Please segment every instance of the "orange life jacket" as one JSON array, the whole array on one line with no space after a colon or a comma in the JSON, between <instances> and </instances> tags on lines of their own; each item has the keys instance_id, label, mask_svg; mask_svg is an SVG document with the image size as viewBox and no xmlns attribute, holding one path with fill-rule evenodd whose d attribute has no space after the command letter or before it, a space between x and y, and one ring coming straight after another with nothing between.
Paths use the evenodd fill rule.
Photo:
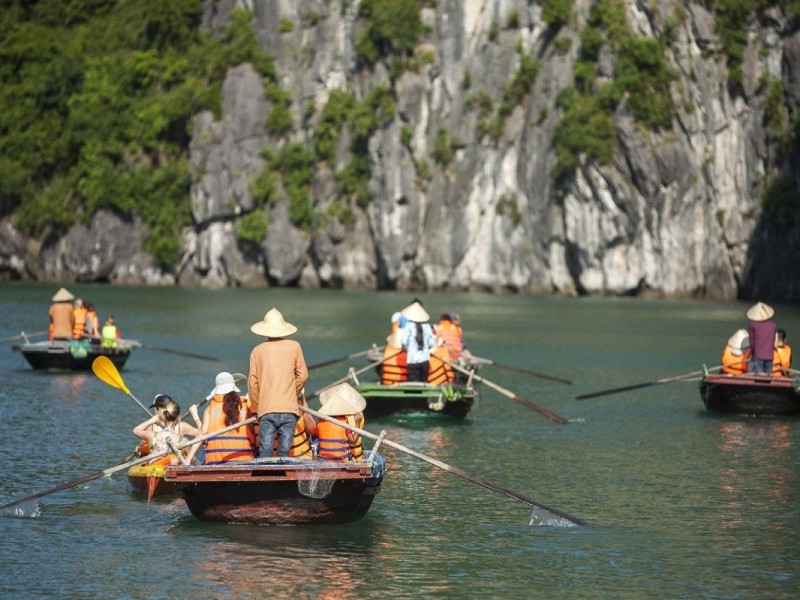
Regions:
<instances>
[{"instance_id":1,"label":"orange life jacket","mask_svg":"<svg viewBox=\"0 0 800 600\"><path fill-rule=\"evenodd\" d=\"M446 361L450 361L450 356L447 348L443 346L438 346L431 354L429 362L428 382L437 385L452 382L455 377L452 367Z\"/></svg>"},{"instance_id":2,"label":"orange life jacket","mask_svg":"<svg viewBox=\"0 0 800 600\"><path fill-rule=\"evenodd\" d=\"M213 437L205 441L205 464L212 464L236 461L251 460L255 458L256 439L253 427L247 424ZM227 427L223 410L224 395L215 395L207 410L211 411L208 431L213 432ZM247 404L243 400L240 410L240 420L244 420L250 416Z\"/></svg>"},{"instance_id":3,"label":"orange life jacket","mask_svg":"<svg viewBox=\"0 0 800 600\"><path fill-rule=\"evenodd\" d=\"M402 349L387 345L384 350L384 360L381 371L381 384L388 385L408 380L407 355Z\"/></svg>"},{"instance_id":4,"label":"orange life jacket","mask_svg":"<svg viewBox=\"0 0 800 600\"><path fill-rule=\"evenodd\" d=\"M304 459L312 459L313 457L309 435L305 427L305 422L302 414L297 420L293 439L289 452L289 456ZM278 443L276 438L273 447L273 456L277 456Z\"/></svg>"},{"instance_id":5,"label":"orange life jacket","mask_svg":"<svg viewBox=\"0 0 800 600\"><path fill-rule=\"evenodd\" d=\"M79 308L74 308L73 310L74 318L73 331L72 335L73 339L79 339L83 337L86 317L88 311L84 306Z\"/></svg>"},{"instance_id":6,"label":"orange life jacket","mask_svg":"<svg viewBox=\"0 0 800 600\"><path fill-rule=\"evenodd\" d=\"M782 370L791 368L791 348L786 343L781 347L774 349L773 362L773 375L787 376L787 374Z\"/></svg>"},{"instance_id":7,"label":"orange life jacket","mask_svg":"<svg viewBox=\"0 0 800 600\"><path fill-rule=\"evenodd\" d=\"M726 344L725 348L723 352L721 361L722 367L722 372L730 374L741 374L747 371L748 360L751 354L751 350L749 349L742 354L737 356L732 353L730 344Z\"/></svg>"},{"instance_id":8,"label":"orange life jacket","mask_svg":"<svg viewBox=\"0 0 800 600\"><path fill-rule=\"evenodd\" d=\"M462 354L463 348L463 333L461 327L451 321L443 320L438 323L437 332L438 336L443 340L444 346L448 349L450 356L450 360L458 360Z\"/></svg>"},{"instance_id":9,"label":"orange life jacket","mask_svg":"<svg viewBox=\"0 0 800 600\"><path fill-rule=\"evenodd\" d=\"M318 453L319 457L341 462L358 461L364 460L364 456L361 436L359 436L355 444L351 444L347 437L347 430L343 427L323 419L317 424L317 431L319 440ZM352 426L356 426L355 416L350 415L334 417Z\"/></svg>"}]
</instances>

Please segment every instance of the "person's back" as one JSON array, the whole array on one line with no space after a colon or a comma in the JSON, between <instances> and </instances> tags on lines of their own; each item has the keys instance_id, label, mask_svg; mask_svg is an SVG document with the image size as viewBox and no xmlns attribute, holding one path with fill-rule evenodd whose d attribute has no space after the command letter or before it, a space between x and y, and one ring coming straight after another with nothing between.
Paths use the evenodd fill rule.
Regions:
<instances>
[{"instance_id":1,"label":"person's back","mask_svg":"<svg viewBox=\"0 0 800 600\"><path fill-rule=\"evenodd\" d=\"M732 374L741 374L747 371L750 354L749 341L749 334L743 329L739 329L730 337L723 351L721 361L723 373Z\"/></svg>"},{"instance_id":2,"label":"person's back","mask_svg":"<svg viewBox=\"0 0 800 600\"><path fill-rule=\"evenodd\" d=\"M237 428L211 438L205 442L205 464L215 464L235 461L252 460L255 456L256 438L251 424L246 424ZM236 391L231 391L224 395L220 394L215 395L206 411L208 415L208 427L205 426L206 415L204 414L203 434L220 430L250 417L248 408Z\"/></svg>"},{"instance_id":3,"label":"person's back","mask_svg":"<svg viewBox=\"0 0 800 600\"><path fill-rule=\"evenodd\" d=\"M250 355L248 384L250 401L258 415L259 431L259 456L270 456L273 450L274 434L278 434L278 457L288 457L300 412L298 400L308 377L308 371L299 342L283 338L296 332L298 328L284 320L283 315L275 307L266 313L263 320L250 326L251 332L269 339L253 348Z\"/></svg>"},{"instance_id":4,"label":"person's back","mask_svg":"<svg viewBox=\"0 0 800 600\"><path fill-rule=\"evenodd\" d=\"M387 337L387 343L384 349L383 360L381 368L381 383L385 385L390 385L408 380L407 356L402 347L402 331L397 330Z\"/></svg>"},{"instance_id":5,"label":"person's back","mask_svg":"<svg viewBox=\"0 0 800 600\"><path fill-rule=\"evenodd\" d=\"M86 322L87 309L85 307L82 299L78 298L74 300L74 306L73 311L74 313L72 339L81 339L84 334L84 330Z\"/></svg>"},{"instance_id":6,"label":"person's back","mask_svg":"<svg viewBox=\"0 0 800 600\"><path fill-rule=\"evenodd\" d=\"M762 373L771 373L774 354L774 347L776 331L776 325L771 319L774 314L774 309L760 301L746 312L749 323L749 341L752 354L749 367L750 371Z\"/></svg>"},{"instance_id":7,"label":"person's back","mask_svg":"<svg viewBox=\"0 0 800 600\"><path fill-rule=\"evenodd\" d=\"M785 329L776 329L775 345L773 357L773 375L785 376L789 376L788 370L791 368L791 357L792 353L791 348L788 344Z\"/></svg>"},{"instance_id":8,"label":"person's back","mask_svg":"<svg viewBox=\"0 0 800 600\"><path fill-rule=\"evenodd\" d=\"M461 356L463 349L463 335L461 329L452 319L451 315L447 314L443 314L440 318L437 328L437 334L449 352L450 360L458 360Z\"/></svg>"},{"instance_id":9,"label":"person's back","mask_svg":"<svg viewBox=\"0 0 800 600\"><path fill-rule=\"evenodd\" d=\"M363 443L360 435L356 432L350 430L337 423L321 419L317 425L317 431L319 447L318 454L320 458L339 462L364 461ZM365 424L363 413L366 403L365 399L349 384L343 383L328 389L320 394L321 407L318 413L331 417L344 424L363 429Z\"/></svg>"},{"instance_id":10,"label":"person's back","mask_svg":"<svg viewBox=\"0 0 800 600\"><path fill-rule=\"evenodd\" d=\"M49 316L51 328L50 333L51 339L60 340L71 340L74 326L74 314L73 307L71 303L75 297L63 287L52 298L53 303L49 309Z\"/></svg>"},{"instance_id":11,"label":"person's back","mask_svg":"<svg viewBox=\"0 0 800 600\"><path fill-rule=\"evenodd\" d=\"M86 308L87 312L85 317L84 332L85 335L92 338L99 338L101 334L101 328L98 315L93 304L91 303L86 303Z\"/></svg>"},{"instance_id":12,"label":"person's back","mask_svg":"<svg viewBox=\"0 0 800 600\"><path fill-rule=\"evenodd\" d=\"M119 332L116 326L114 316L108 316L101 332L102 348L117 348L118 344Z\"/></svg>"}]
</instances>

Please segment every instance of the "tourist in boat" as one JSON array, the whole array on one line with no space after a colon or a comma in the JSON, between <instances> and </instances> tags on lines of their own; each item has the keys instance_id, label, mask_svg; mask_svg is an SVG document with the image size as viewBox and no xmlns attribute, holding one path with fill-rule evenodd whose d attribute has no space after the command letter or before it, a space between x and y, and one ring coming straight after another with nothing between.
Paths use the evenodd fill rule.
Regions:
<instances>
[{"instance_id":1,"label":"tourist in boat","mask_svg":"<svg viewBox=\"0 0 800 600\"><path fill-rule=\"evenodd\" d=\"M75 298L73 304L73 315L74 313L73 324L72 339L82 339L84 335L84 329L86 320L87 310L82 299L80 298Z\"/></svg>"},{"instance_id":2,"label":"tourist in boat","mask_svg":"<svg viewBox=\"0 0 800 600\"><path fill-rule=\"evenodd\" d=\"M62 287L58 291L52 298L53 303L49 309L50 328L49 335L51 340L71 340L74 327L74 313L72 303L74 296L69 291Z\"/></svg>"},{"instance_id":3,"label":"tourist in boat","mask_svg":"<svg viewBox=\"0 0 800 600\"><path fill-rule=\"evenodd\" d=\"M248 385L250 402L259 419L259 456L271 456L276 432L278 436L277 457L288 457L300 411L298 407L298 396L302 391L309 374L300 344L284 338L298 331L295 326L285 321L281 312L274 308L267 312L263 320L251 325L252 333L268 338L253 349L250 356Z\"/></svg>"},{"instance_id":4,"label":"tourist in boat","mask_svg":"<svg viewBox=\"0 0 800 600\"><path fill-rule=\"evenodd\" d=\"M772 318L775 312L770 306L762 302L758 302L747 311L746 315L749 320L749 341L752 352L749 362L749 371L762 374L772 374L773 360L776 331L776 326Z\"/></svg>"},{"instance_id":5,"label":"tourist in boat","mask_svg":"<svg viewBox=\"0 0 800 600\"><path fill-rule=\"evenodd\" d=\"M318 457L339 462L364 461L364 454L361 436L358 433L324 419L320 419L317 425L318 447ZM352 427L363 429L365 423L363 411L366 406L366 401L362 395L346 382L320 392L320 401L322 405L319 411L320 414L332 417Z\"/></svg>"},{"instance_id":6,"label":"tourist in boat","mask_svg":"<svg viewBox=\"0 0 800 600\"><path fill-rule=\"evenodd\" d=\"M414 301L400 312L409 321L403 329L402 346L407 354L408 381L427 382L428 376L430 355L435 347L435 340L432 327L429 322L430 316L419 301Z\"/></svg>"},{"instance_id":7,"label":"tourist in boat","mask_svg":"<svg viewBox=\"0 0 800 600\"><path fill-rule=\"evenodd\" d=\"M747 331L743 329L739 329L730 337L723 351L721 361L723 373L732 374L741 374L746 372L748 367L748 363L751 353L749 345L749 336Z\"/></svg>"},{"instance_id":8,"label":"tourist in boat","mask_svg":"<svg viewBox=\"0 0 800 600\"><path fill-rule=\"evenodd\" d=\"M101 337L101 328L98 316L93 303L86 302L85 306L87 311L84 326L84 336L91 338L95 341L99 341Z\"/></svg>"},{"instance_id":9,"label":"tourist in boat","mask_svg":"<svg viewBox=\"0 0 800 600\"><path fill-rule=\"evenodd\" d=\"M404 320L400 312L394 312L390 318L391 328L391 334L401 329L404 324Z\"/></svg>"},{"instance_id":10,"label":"tourist in boat","mask_svg":"<svg viewBox=\"0 0 800 600\"><path fill-rule=\"evenodd\" d=\"M383 360L381 368L381 383L385 385L390 385L409 380L408 379L407 356L402 347L402 331L398 329L387 337L384 349Z\"/></svg>"},{"instance_id":11,"label":"tourist in boat","mask_svg":"<svg viewBox=\"0 0 800 600\"><path fill-rule=\"evenodd\" d=\"M460 318L457 313L446 313L441 315L439 322L436 327L436 334L444 346L448 350L450 361L457 361L461 357L465 347L463 336L463 332L460 326Z\"/></svg>"},{"instance_id":12,"label":"tourist in boat","mask_svg":"<svg viewBox=\"0 0 800 600\"><path fill-rule=\"evenodd\" d=\"M230 372L220 372L215 379L215 386L210 394L212 398L204 413L200 427L200 435L205 435L225 428L250 418L253 414L250 406L246 399L240 395L240 390L236 385L234 377ZM257 441L253 424L249 423L213 437L204 442L204 464L212 464L251 460L255 458ZM191 463L201 444L194 444L187 455L187 460ZM194 403L189 409L190 414L199 422L198 407Z\"/></svg>"},{"instance_id":13,"label":"tourist in boat","mask_svg":"<svg viewBox=\"0 0 800 600\"><path fill-rule=\"evenodd\" d=\"M773 375L780 376L790 376L788 371L791 367L791 361L792 351L787 341L787 335L785 330L780 328L776 330L775 346L773 356Z\"/></svg>"},{"instance_id":14,"label":"tourist in boat","mask_svg":"<svg viewBox=\"0 0 800 600\"><path fill-rule=\"evenodd\" d=\"M115 323L115 319L113 315L109 315L106 320L101 332L101 343L103 348L118 348L118 341L120 337L120 333Z\"/></svg>"},{"instance_id":15,"label":"tourist in boat","mask_svg":"<svg viewBox=\"0 0 800 600\"><path fill-rule=\"evenodd\" d=\"M187 436L196 437L198 433L198 429L180 419L180 406L166 394L158 394L150 407L155 407L155 414L147 420L134 427L133 432L135 436L148 443L150 454L170 450L169 440L177 445L187 441ZM173 452L155 460L150 464L176 464L179 459Z\"/></svg>"}]
</instances>

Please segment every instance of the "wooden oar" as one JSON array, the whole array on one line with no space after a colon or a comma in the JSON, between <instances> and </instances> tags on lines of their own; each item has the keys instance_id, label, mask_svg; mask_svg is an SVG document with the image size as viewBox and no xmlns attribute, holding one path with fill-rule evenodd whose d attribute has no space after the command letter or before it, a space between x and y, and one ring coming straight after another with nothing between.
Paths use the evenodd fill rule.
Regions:
<instances>
[{"instance_id":1,"label":"wooden oar","mask_svg":"<svg viewBox=\"0 0 800 600\"><path fill-rule=\"evenodd\" d=\"M341 357L333 359L331 359L308 366L308 370L312 370L326 366L339 363L348 360L360 357L366 355L374 349L372 348L366 350Z\"/></svg>"},{"instance_id":2,"label":"wooden oar","mask_svg":"<svg viewBox=\"0 0 800 600\"><path fill-rule=\"evenodd\" d=\"M149 344L138 343L138 345L143 348L165 353L189 357L214 362L219 362L219 359L214 357L183 351L166 348Z\"/></svg>"},{"instance_id":3,"label":"wooden oar","mask_svg":"<svg viewBox=\"0 0 800 600\"><path fill-rule=\"evenodd\" d=\"M517 395L509 390L502 387L495 383L490 381L483 377L479 376L473 372L464 368L459 365L449 362L450 366L454 369L471 377L477 381L481 382L494 389L503 395L545 416L552 421L559 424L567 424L568 420L553 412Z\"/></svg>"},{"instance_id":4,"label":"wooden oar","mask_svg":"<svg viewBox=\"0 0 800 600\"><path fill-rule=\"evenodd\" d=\"M171 453L173 449L162 450L103 470L76 478L49 489L0 505L0 510L5 509L67 489L120 471ZM256 417L252 417L227 427L182 443L176 446L178 450L188 447L249 423L257 421Z\"/></svg>"},{"instance_id":5,"label":"wooden oar","mask_svg":"<svg viewBox=\"0 0 800 600\"><path fill-rule=\"evenodd\" d=\"M334 386L344 382L350 379L355 375L359 375L367 371L380 365L384 362L401 354L405 351L401 349L397 352L372 363L339 379L315 391L311 396L312 398L317 397L324 391Z\"/></svg>"},{"instance_id":6,"label":"wooden oar","mask_svg":"<svg viewBox=\"0 0 800 600\"><path fill-rule=\"evenodd\" d=\"M471 474L431 457L420 453L385 438L382 439L382 444L391 447L435 466L491 490L515 499L564 519L576 525L585 525L586 521L526 496L477 476ZM300 409L322 419L343 427L364 437L376 440L380 437L368 431L352 426L347 423L325 415L305 406L300 406Z\"/></svg>"},{"instance_id":7,"label":"wooden oar","mask_svg":"<svg viewBox=\"0 0 800 600\"><path fill-rule=\"evenodd\" d=\"M152 416L152 414L130 391L125 384L120 375L118 370L111 360L105 356L99 356L92 362L92 369L96 376L106 383L122 391L136 402L148 415Z\"/></svg>"},{"instance_id":8,"label":"wooden oar","mask_svg":"<svg viewBox=\"0 0 800 600\"><path fill-rule=\"evenodd\" d=\"M633 390L674 382L688 379L706 374L707 371L711 371L722 368L722 365L706 370L696 371L677 376L629 385L575 396L575 400L582 400L620 393Z\"/></svg>"},{"instance_id":9,"label":"wooden oar","mask_svg":"<svg viewBox=\"0 0 800 600\"><path fill-rule=\"evenodd\" d=\"M0 343L12 341L20 339L24 339L29 336L33 337L34 336L39 336L44 335L48 333L47 331L42 331L40 332L28 333L22 332L18 335L5 338L0 338Z\"/></svg>"},{"instance_id":10,"label":"wooden oar","mask_svg":"<svg viewBox=\"0 0 800 600\"><path fill-rule=\"evenodd\" d=\"M472 355L481 362L492 365L502 369L530 375L540 378L566 384L571 385L573 381L566 379L541 373L531 370L502 364L490 359L483 358Z\"/></svg>"}]
</instances>

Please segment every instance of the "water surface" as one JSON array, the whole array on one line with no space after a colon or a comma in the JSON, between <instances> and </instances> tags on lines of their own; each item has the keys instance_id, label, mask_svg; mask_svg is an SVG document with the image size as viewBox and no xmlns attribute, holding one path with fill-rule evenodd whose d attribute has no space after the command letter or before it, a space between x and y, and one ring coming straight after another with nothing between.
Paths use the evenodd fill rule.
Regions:
<instances>
[{"instance_id":1,"label":"water surface","mask_svg":"<svg viewBox=\"0 0 800 600\"><path fill-rule=\"evenodd\" d=\"M560 426L485 386L474 412L463 422L430 424L414 417L367 422L367 428L405 446L590 521L586 528L541 524L530 507L387 447L388 475L367 517L346 526L277 528L202 523L193 518L179 498L146 500L130 491L123 472L53 494L0 517L0 590L7 598L165 598L169 597L256 598L293 595L300 598L627 598L794 598L800 585L800 436L797 419L710 415L703 408L696 382L672 383L576 402L576 394L669 377L717 365L725 339L744 322L746 303L426 294L421 297L432 316L455 309L461 314L470 349L481 357L573 380L571 387L489 366L480 375L571 420ZM147 406L155 393L170 393L185 408L207 395L219 370L246 371L250 348L260 340L248 328L275 305L294 324L309 364L360 351L385 340L390 315L413 299L404 293L73 286L69 288L97 305L101 318L113 312L124 335L160 348L188 351L220 358L218 364L153 350L137 349L121 375L133 394ZM121 463L136 444L130 429L146 417L133 400L89 374L34 373L8 343L0 346L0 459L4 465L0 504ZM58 286L7 284L0 285L0 337L45 329L47 308ZM800 309L778 303L775 320L788 331L790 344L800 333ZM307 388L314 390L346 374L349 362L313 371Z\"/></svg>"}]
</instances>

